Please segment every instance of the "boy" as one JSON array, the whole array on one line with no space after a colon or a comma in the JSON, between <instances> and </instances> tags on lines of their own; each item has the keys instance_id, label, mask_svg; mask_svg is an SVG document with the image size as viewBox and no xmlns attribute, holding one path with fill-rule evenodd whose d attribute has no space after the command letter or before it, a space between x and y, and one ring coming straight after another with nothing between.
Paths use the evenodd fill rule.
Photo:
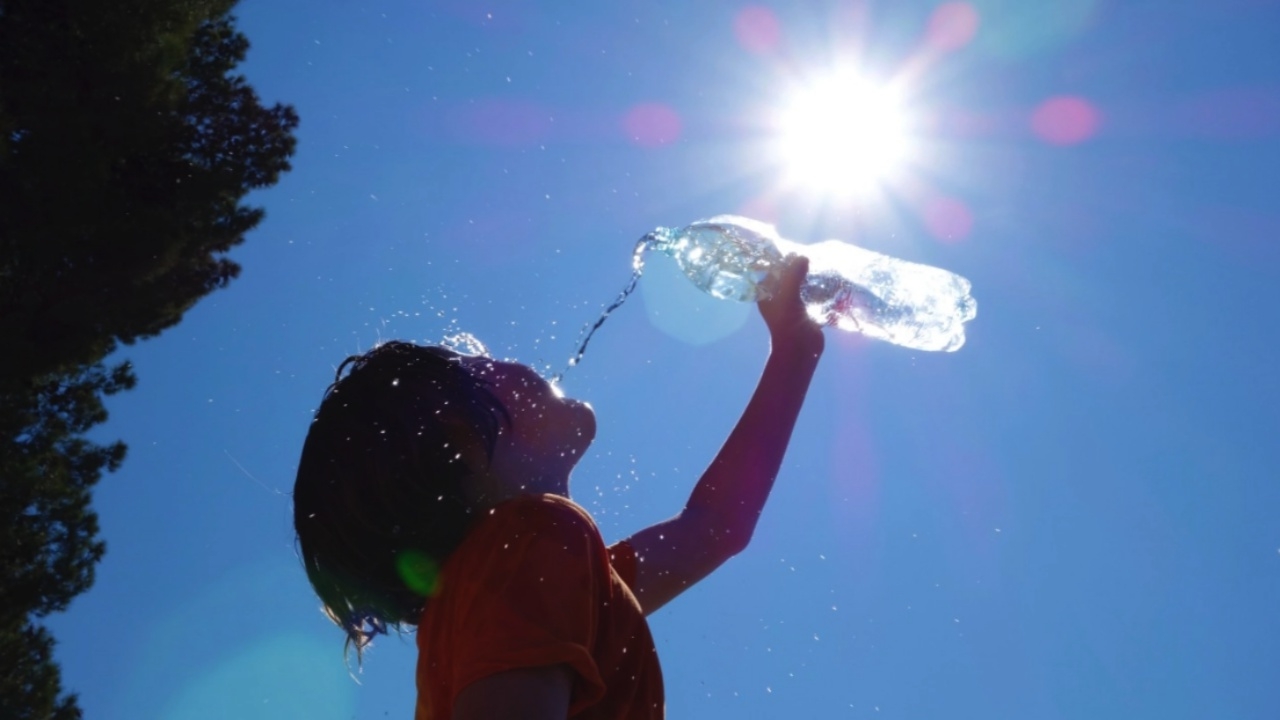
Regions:
<instances>
[{"instance_id":1,"label":"boy","mask_svg":"<svg viewBox=\"0 0 1280 720\"><path fill-rule=\"evenodd\" d=\"M758 304L771 335L771 350L762 377L744 413L679 514L607 548L587 512L568 499L568 475L595 435L595 417L589 405L560 396L539 374L522 365L455 353L443 348L390 343L342 363L307 435L295 485L295 524L307 576L333 619L359 651L388 625L416 625L419 650L417 720L659 718L664 716L662 677L645 618L746 547L774 481L824 343L822 332L806 315L798 294L808 261L791 257L771 296Z\"/></svg>"}]
</instances>

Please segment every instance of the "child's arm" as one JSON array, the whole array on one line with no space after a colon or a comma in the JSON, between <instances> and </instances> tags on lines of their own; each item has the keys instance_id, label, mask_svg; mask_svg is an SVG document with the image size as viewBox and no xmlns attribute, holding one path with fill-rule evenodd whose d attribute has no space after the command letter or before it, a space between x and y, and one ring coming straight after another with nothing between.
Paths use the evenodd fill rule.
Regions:
<instances>
[{"instance_id":1,"label":"child's arm","mask_svg":"<svg viewBox=\"0 0 1280 720\"><path fill-rule=\"evenodd\" d=\"M722 448L696 485L684 509L673 518L638 532L628 540L639 559L634 590L645 614L653 612L703 578L747 546L777 474L816 365L825 345L822 329L808 318L799 297L799 288L808 268L807 258L792 259L770 299L759 303L761 313L771 332L771 352L755 393Z\"/></svg>"}]
</instances>

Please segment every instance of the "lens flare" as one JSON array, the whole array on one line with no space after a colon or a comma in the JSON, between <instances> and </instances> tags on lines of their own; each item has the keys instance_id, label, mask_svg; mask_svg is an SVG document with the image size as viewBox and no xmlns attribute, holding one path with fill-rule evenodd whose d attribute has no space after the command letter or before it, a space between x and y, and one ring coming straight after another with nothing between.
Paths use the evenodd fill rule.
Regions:
<instances>
[{"instance_id":1,"label":"lens flare","mask_svg":"<svg viewBox=\"0 0 1280 720\"><path fill-rule=\"evenodd\" d=\"M1074 145L1084 142L1096 134L1101 121L1100 114L1094 105L1084 98L1069 96L1060 96L1046 100L1036 108L1031 117L1031 128L1036 135L1046 142L1055 145Z\"/></svg>"},{"instance_id":2,"label":"lens flare","mask_svg":"<svg viewBox=\"0 0 1280 720\"><path fill-rule=\"evenodd\" d=\"M779 46L781 35L780 24L777 17L771 9L761 6L749 6L738 12L734 19L734 33L740 45L749 52L756 54L766 54L775 51Z\"/></svg>"},{"instance_id":3,"label":"lens flare","mask_svg":"<svg viewBox=\"0 0 1280 720\"><path fill-rule=\"evenodd\" d=\"M396 559L397 570L402 580L408 588L418 594L426 597L433 596L439 591L439 568L435 561L423 553L411 550L406 550L399 553Z\"/></svg>"},{"instance_id":4,"label":"lens flare","mask_svg":"<svg viewBox=\"0 0 1280 720\"><path fill-rule=\"evenodd\" d=\"M632 107L624 116L622 122L627 138L634 143L643 147L657 147L675 142L681 134L682 126L680 115L670 106L660 103L644 103Z\"/></svg>"},{"instance_id":5,"label":"lens flare","mask_svg":"<svg viewBox=\"0 0 1280 720\"><path fill-rule=\"evenodd\" d=\"M926 33L926 41L930 47L943 51L955 51L967 45L975 38L979 25L979 16L977 10L971 4L964 2L948 2L936 8L930 18Z\"/></svg>"},{"instance_id":6,"label":"lens flare","mask_svg":"<svg viewBox=\"0 0 1280 720\"><path fill-rule=\"evenodd\" d=\"M923 209L923 217L927 228L934 237L944 242L956 242L966 239L972 231L974 219L972 213L966 204L957 199L948 197L935 197L926 202Z\"/></svg>"}]
</instances>

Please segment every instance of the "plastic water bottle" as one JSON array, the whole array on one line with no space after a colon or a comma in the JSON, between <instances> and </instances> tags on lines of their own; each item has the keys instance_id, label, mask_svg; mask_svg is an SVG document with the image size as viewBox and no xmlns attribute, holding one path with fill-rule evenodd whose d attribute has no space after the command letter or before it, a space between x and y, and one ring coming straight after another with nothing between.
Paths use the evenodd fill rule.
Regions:
<instances>
[{"instance_id":1,"label":"plastic water bottle","mask_svg":"<svg viewBox=\"0 0 1280 720\"><path fill-rule=\"evenodd\" d=\"M637 250L637 263L642 249L655 249L671 256L696 285L717 298L750 301L767 297L787 254L796 253L809 258L809 273L800 293L810 318L822 325L831 325L910 348L929 351L955 351L965 343L964 323L976 317L977 303L970 295L971 285L967 279L942 269L902 260L835 240L805 246L781 238L773 226L744 217L721 215L676 229L660 228L645 236Z\"/></svg>"}]
</instances>

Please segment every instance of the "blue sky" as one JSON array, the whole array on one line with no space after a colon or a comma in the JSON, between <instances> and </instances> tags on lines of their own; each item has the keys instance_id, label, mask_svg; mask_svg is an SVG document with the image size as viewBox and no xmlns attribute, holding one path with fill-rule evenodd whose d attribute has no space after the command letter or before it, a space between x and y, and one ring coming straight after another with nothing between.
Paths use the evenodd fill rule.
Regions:
<instances>
[{"instance_id":1,"label":"blue sky","mask_svg":"<svg viewBox=\"0 0 1280 720\"><path fill-rule=\"evenodd\" d=\"M245 272L162 337L127 349L141 383L116 400L100 436L128 441L130 458L95 494L108 551L93 589L52 622L65 675L90 718L409 718L414 700L412 637L379 641L355 683L341 661L342 634L323 619L294 552L288 495L308 420L340 360L388 338L436 341L459 330L476 334L498 355L560 370L581 331L626 283L632 243L647 230L726 212L758 216L800 243L833 237L958 272L971 279L980 310L959 353L919 353L833 331L769 508L749 550L653 618L672 718L1270 719L1280 715L1280 472L1271 310L1280 303L1280 3L1263 0L1204 2L732 3L301 2L253 0L237 11L253 47L244 70L266 100L294 103L302 117L294 172L255 199L268 218L233 255ZM768 339L753 307L710 301L656 259L637 296L606 324L563 387L596 407L600 434L573 478L572 495L593 513L610 542L675 512L745 404L766 356ZM873 194L789 181L772 122L796 86L848 64L905 92L916 152Z\"/></svg>"}]
</instances>

